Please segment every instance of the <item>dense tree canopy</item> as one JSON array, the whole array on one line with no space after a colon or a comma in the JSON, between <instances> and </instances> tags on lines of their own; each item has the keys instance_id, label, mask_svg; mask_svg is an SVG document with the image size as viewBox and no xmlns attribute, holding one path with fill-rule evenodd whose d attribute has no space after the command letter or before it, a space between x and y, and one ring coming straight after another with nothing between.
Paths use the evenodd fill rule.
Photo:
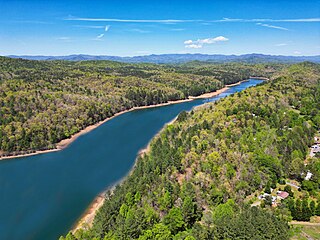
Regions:
<instances>
[{"instance_id":1,"label":"dense tree canopy","mask_svg":"<svg viewBox=\"0 0 320 240\"><path fill-rule=\"evenodd\" d=\"M78 231L73 237L80 239L96 238L101 239L289 239L289 227L281 209L251 207L246 204L245 198L257 190L269 189L282 179L289 177L301 181L301 170L305 170L303 162L314 135L319 125L318 120L320 116L320 92L319 65L308 63L302 63L283 69L276 79L232 95L217 102L204 105L188 113L182 112L174 123L165 127L161 133L152 140L149 152L138 157L136 165L131 175L113 191L106 194L106 201L96 216L91 229ZM318 212L319 205L293 201L292 209L305 209L305 219L311 216L309 211ZM319 178L315 178L314 191L319 191ZM319 160L309 165L314 169L319 168ZM128 196L138 196L135 201L128 201Z\"/></svg>"},{"instance_id":2,"label":"dense tree canopy","mask_svg":"<svg viewBox=\"0 0 320 240\"><path fill-rule=\"evenodd\" d=\"M33 61L0 57L0 155L25 153L40 150L54 148L56 143L71 136L88 126L94 124L123 110L129 109L135 106L142 106L163 103L169 101L188 98L188 97L214 91L221 88L227 83L236 82L255 74L253 65L230 64L226 65L212 65L210 74L203 74L196 71L196 67L192 65L188 66L144 64L128 64L109 61L82 61L78 62L60 61ZM263 66L259 65L263 72L273 72L279 69L277 65L271 70L269 65ZM240 72L244 72L241 76L233 74L238 68Z\"/></svg>"}]
</instances>

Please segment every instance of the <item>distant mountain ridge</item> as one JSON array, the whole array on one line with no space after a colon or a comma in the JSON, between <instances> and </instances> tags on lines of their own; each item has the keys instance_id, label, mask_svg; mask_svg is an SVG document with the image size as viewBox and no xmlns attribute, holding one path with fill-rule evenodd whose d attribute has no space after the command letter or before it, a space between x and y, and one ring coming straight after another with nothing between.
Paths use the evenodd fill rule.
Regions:
<instances>
[{"instance_id":1,"label":"distant mountain ridge","mask_svg":"<svg viewBox=\"0 0 320 240\"><path fill-rule=\"evenodd\" d=\"M151 63L182 63L192 61L205 61L221 63L230 62L262 63L270 62L293 63L308 61L320 63L320 55L310 56L293 56L273 55L257 54L253 53L253 54L236 55L208 54L166 54L154 55L156 54L142 56L124 57L117 56L97 55L76 54L72 55L62 56L36 56L20 55L22 56L14 55L10 55L7 57L16 58L20 58L32 60L64 60L75 61L98 60L107 60L123 62L132 63L140 63L144 62Z\"/></svg>"}]
</instances>

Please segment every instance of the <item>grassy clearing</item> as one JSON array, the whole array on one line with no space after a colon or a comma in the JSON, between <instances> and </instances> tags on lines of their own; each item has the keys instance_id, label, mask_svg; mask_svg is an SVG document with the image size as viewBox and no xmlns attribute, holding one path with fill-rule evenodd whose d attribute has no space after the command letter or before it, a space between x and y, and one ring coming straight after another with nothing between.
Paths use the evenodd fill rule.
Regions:
<instances>
[{"instance_id":1,"label":"grassy clearing","mask_svg":"<svg viewBox=\"0 0 320 240\"><path fill-rule=\"evenodd\" d=\"M293 226L293 230L292 228L293 234L291 240L312 240L312 239L316 240L320 239L320 226L314 226L301 225L297 226Z\"/></svg>"}]
</instances>

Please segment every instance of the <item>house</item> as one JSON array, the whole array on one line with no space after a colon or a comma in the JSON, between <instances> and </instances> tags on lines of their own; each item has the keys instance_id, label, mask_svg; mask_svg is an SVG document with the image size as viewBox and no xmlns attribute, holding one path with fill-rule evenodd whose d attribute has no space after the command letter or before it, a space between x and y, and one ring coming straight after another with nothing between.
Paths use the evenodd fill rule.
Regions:
<instances>
[{"instance_id":1,"label":"house","mask_svg":"<svg viewBox=\"0 0 320 240\"><path fill-rule=\"evenodd\" d=\"M278 198L281 199L286 199L289 195L290 194L284 191L278 191L277 194Z\"/></svg>"},{"instance_id":2,"label":"house","mask_svg":"<svg viewBox=\"0 0 320 240\"><path fill-rule=\"evenodd\" d=\"M276 201L277 197L273 196L270 195L272 194L264 193L263 195L259 195L258 198L259 199L261 200L264 199L262 200L266 199L267 196L271 196L271 200L273 205Z\"/></svg>"}]
</instances>

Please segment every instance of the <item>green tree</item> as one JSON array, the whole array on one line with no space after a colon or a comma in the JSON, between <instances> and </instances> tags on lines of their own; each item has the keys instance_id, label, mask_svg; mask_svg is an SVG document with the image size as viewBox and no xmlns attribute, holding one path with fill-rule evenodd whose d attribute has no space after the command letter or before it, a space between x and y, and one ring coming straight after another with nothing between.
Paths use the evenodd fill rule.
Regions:
<instances>
[{"instance_id":1,"label":"green tree","mask_svg":"<svg viewBox=\"0 0 320 240\"><path fill-rule=\"evenodd\" d=\"M303 199L302 204L302 220L305 221L310 221L310 218L312 215L310 208L309 209L308 199Z\"/></svg>"},{"instance_id":2,"label":"green tree","mask_svg":"<svg viewBox=\"0 0 320 240\"><path fill-rule=\"evenodd\" d=\"M161 224L163 223L157 223L159 224L155 224L153 228L150 230L146 230L143 235L142 234L139 238L139 240L166 240L171 239L171 233L169 229L166 225Z\"/></svg>"},{"instance_id":3,"label":"green tree","mask_svg":"<svg viewBox=\"0 0 320 240\"><path fill-rule=\"evenodd\" d=\"M315 215L320 216L320 203L319 201L315 210Z\"/></svg>"},{"instance_id":4,"label":"green tree","mask_svg":"<svg viewBox=\"0 0 320 240\"><path fill-rule=\"evenodd\" d=\"M312 216L313 215L315 214L316 206L314 199L313 201L312 199L309 205Z\"/></svg>"},{"instance_id":5,"label":"green tree","mask_svg":"<svg viewBox=\"0 0 320 240\"><path fill-rule=\"evenodd\" d=\"M179 231L183 230L185 225L185 223L183 219L183 216L180 209L175 207L173 207L164 218L163 221L164 224L167 225L170 230L174 235Z\"/></svg>"},{"instance_id":6,"label":"green tree","mask_svg":"<svg viewBox=\"0 0 320 240\"><path fill-rule=\"evenodd\" d=\"M168 207L169 209L172 205L172 200L171 195L169 191L166 191L164 195L159 199L160 205L160 209L163 211L168 210Z\"/></svg>"},{"instance_id":7,"label":"green tree","mask_svg":"<svg viewBox=\"0 0 320 240\"><path fill-rule=\"evenodd\" d=\"M193 224L196 220L197 214L196 216L196 211L197 205L192 201L191 197L188 196L184 199L182 207L182 211L183 217L187 227L189 227L193 225Z\"/></svg>"},{"instance_id":8,"label":"green tree","mask_svg":"<svg viewBox=\"0 0 320 240\"><path fill-rule=\"evenodd\" d=\"M268 182L265 187L265 193L271 194L271 187L270 182Z\"/></svg>"},{"instance_id":9,"label":"green tree","mask_svg":"<svg viewBox=\"0 0 320 240\"><path fill-rule=\"evenodd\" d=\"M289 196L292 197L293 197L294 194L290 185L286 185L284 188L284 191L289 193Z\"/></svg>"},{"instance_id":10,"label":"green tree","mask_svg":"<svg viewBox=\"0 0 320 240\"><path fill-rule=\"evenodd\" d=\"M229 199L226 203L222 204L219 204L214 210L212 215L214 223L219 224L223 223L232 217L234 213L235 202L231 199Z\"/></svg>"}]
</instances>

